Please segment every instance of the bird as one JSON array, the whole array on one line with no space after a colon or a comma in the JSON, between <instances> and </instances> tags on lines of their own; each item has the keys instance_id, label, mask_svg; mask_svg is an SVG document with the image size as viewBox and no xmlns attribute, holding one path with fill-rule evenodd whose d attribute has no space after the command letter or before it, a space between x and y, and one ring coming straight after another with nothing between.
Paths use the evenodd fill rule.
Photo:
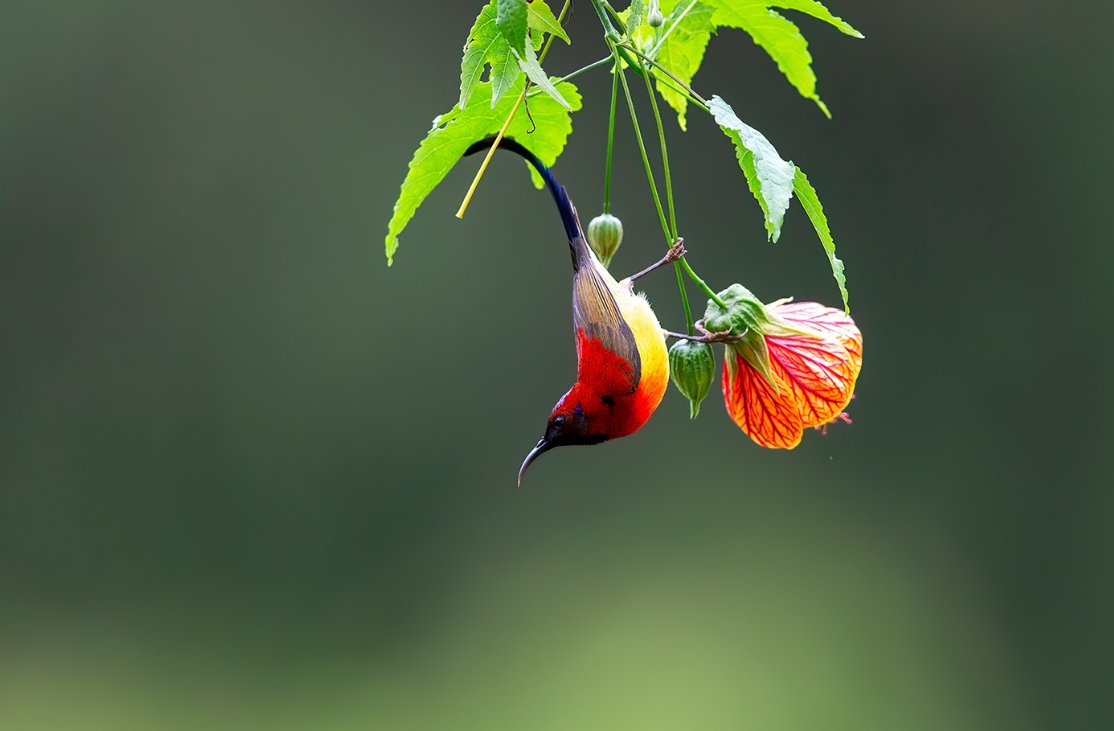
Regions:
<instances>
[{"instance_id":1,"label":"bird","mask_svg":"<svg viewBox=\"0 0 1114 731\"><path fill-rule=\"evenodd\" d=\"M591 248L568 192L534 153L513 138L503 137L498 148L522 156L539 174L554 199L567 237L572 261L572 311L577 357L577 376L574 385L555 403L541 438L528 453L518 472L519 486L529 466L542 454L556 447L595 444L633 434L643 426L661 403L669 381L667 338L647 298L633 289L633 282L660 267L680 259L685 253L683 241L678 240L661 260L634 275L618 282L606 269ZM463 156L489 149L496 139L493 135L471 145Z\"/></svg>"}]
</instances>

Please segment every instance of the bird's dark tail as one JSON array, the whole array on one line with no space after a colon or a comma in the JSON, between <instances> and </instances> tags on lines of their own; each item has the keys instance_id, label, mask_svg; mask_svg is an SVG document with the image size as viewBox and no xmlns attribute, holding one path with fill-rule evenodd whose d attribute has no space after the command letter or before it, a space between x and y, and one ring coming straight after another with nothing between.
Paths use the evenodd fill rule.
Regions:
<instances>
[{"instance_id":1,"label":"bird's dark tail","mask_svg":"<svg viewBox=\"0 0 1114 731\"><path fill-rule=\"evenodd\" d=\"M512 138L504 137L499 144L500 149L504 149L517 154L531 164L542 178L555 201L570 243L584 236L577 214L565 188L554 177L551 170L528 149ZM463 156L467 156L490 148L496 138L494 134L476 142L467 149Z\"/></svg>"}]
</instances>

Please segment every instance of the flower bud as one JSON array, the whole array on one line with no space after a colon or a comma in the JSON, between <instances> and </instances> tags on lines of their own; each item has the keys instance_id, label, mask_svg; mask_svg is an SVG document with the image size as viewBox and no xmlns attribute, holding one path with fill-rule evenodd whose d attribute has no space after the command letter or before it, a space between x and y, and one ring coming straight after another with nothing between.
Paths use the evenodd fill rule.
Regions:
<instances>
[{"instance_id":1,"label":"flower bud","mask_svg":"<svg viewBox=\"0 0 1114 731\"><path fill-rule=\"evenodd\" d=\"M620 246L623 236L623 228L621 220L613 215L605 213L593 219L589 224L587 231L587 238L590 246L604 266L608 267L612 258Z\"/></svg>"},{"instance_id":2,"label":"flower bud","mask_svg":"<svg viewBox=\"0 0 1114 731\"><path fill-rule=\"evenodd\" d=\"M659 4L656 0L651 0L647 21L650 26L654 28L660 28L664 23L665 19L660 9Z\"/></svg>"},{"instance_id":3,"label":"flower bud","mask_svg":"<svg viewBox=\"0 0 1114 731\"><path fill-rule=\"evenodd\" d=\"M690 402L690 417L695 419L699 411L701 401L707 396L715 376L715 362L712 348L706 343L682 340L675 343L669 351L670 376L675 386Z\"/></svg>"}]
</instances>

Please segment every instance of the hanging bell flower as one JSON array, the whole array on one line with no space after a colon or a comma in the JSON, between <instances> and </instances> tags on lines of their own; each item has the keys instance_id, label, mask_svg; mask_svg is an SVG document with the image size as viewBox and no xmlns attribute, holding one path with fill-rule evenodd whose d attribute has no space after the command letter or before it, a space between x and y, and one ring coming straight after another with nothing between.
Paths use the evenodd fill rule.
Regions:
<instances>
[{"instance_id":1,"label":"hanging bell flower","mask_svg":"<svg viewBox=\"0 0 1114 731\"><path fill-rule=\"evenodd\" d=\"M609 267L611 260L621 244L623 236L623 226L621 220L617 217L608 213L604 213L594 218L589 224L587 231L587 236L589 245L604 266Z\"/></svg>"},{"instance_id":2,"label":"hanging bell flower","mask_svg":"<svg viewBox=\"0 0 1114 731\"><path fill-rule=\"evenodd\" d=\"M862 334L846 312L811 302L780 301L765 305L738 283L718 294L725 307L709 301L704 320L707 329L742 336L740 340L727 346L721 386L727 411L738 426L759 445L772 448L793 449L798 445L806 428L823 427L837 419L848 420L843 411L851 401L862 364Z\"/></svg>"},{"instance_id":3,"label":"hanging bell flower","mask_svg":"<svg viewBox=\"0 0 1114 731\"><path fill-rule=\"evenodd\" d=\"M690 418L695 419L699 412L700 404L707 395L715 378L715 360L711 346L706 343L680 340L669 349L670 376L675 386L690 402Z\"/></svg>"}]
</instances>

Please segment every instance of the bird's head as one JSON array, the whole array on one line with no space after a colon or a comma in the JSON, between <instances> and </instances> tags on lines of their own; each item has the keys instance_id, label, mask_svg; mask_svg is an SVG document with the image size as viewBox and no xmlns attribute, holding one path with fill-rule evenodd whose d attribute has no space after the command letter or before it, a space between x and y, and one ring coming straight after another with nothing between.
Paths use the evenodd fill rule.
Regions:
<instances>
[{"instance_id":1,"label":"bird's head","mask_svg":"<svg viewBox=\"0 0 1114 731\"><path fill-rule=\"evenodd\" d=\"M597 444L608 439L607 435L592 428L592 416L585 407L577 386L560 400L551 412L544 434L533 449L529 452L521 466L518 476L519 485L527 469L534 460L543 453L553 448L561 446Z\"/></svg>"}]
</instances>

